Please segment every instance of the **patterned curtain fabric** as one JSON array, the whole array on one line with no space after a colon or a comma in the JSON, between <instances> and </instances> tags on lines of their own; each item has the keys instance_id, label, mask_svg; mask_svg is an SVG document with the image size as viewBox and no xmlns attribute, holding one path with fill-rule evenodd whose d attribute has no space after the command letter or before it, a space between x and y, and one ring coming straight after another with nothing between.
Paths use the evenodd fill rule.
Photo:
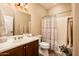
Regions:
<instances>
[{"instance_id":1,"label":"patterned curtain fabric","mask_svg":"<svg viewBox=\"0 0 79 59\"><path fill-rule=\"evenodd\" d=\"M46 16L46 17L43 17L43 19L42 19L42 39L44 42L48 42L50 44L50 48L51 50L59 51L59 46L65 45L66 46L67 43L68 43L67 40L68 39L68 36L70 40L68 41L72 43L72 40L71 40L71 35L73 35L71 33L72 30L71 30L72 24L71 23L69 23L70 25L67 26L67 24L68 23L67 20L68 20L68 17L67 16L66 17ZM67 31L68 31L68 34L67 34ZM71 45L70 43L68 44ZM69 28L67 28L68 26ZM68 30L67 29L68 29Z\"/></svg>"},{"instance_id":2,"label":"patterned curtain fabric","mask_svg":"<svg viewBox=\"0 0 79 59\"><path fill-rule=\"evenodd\" d=\"M67 23L69 22L67 22L68 18L68 16L64 17L50 16L45 16L47 17L43 17L42 22L42 41L46 42L50 44L50 49L52 50L59 51L59 49L60 51L59 46L65 45L65 47L68 43L69 46L72 46L72 39L71 41L72 37L72 32L73 30L72 29L73 25L72 27L72 22ZM68 39L69 43L67 41ZM68 26L67 27L67 25L68 25ZM68 32L67 33L67 31L68 31Z\"/></svg>"},{"instance_id":3,"label":"patterned curtain fabric","mask_svg":"<svg viewBox=\"0 0 79 59\"><path fill-rule=\"evenodd\" d=\"M59 52L60 50L59 46L65 45L66 47L67 41L67 21L68 17L66 16L67 17L63 16L65 17L56 17L56 22L57 34L57 40L58 42L56 46L58 50Z\"/></svg>"},{"instance_id":4,"label":"patterned curtain fabric","mask_svg":"<svg viewBox=\"0 0 79 59\"><path fill-rule=\"evenodd\" d=\"M45 16L47 17L43 17L42 22L42 41L46 42L50 44L50 49L54 49L54 46L55 42L54 44L55 38L55 30L54 21L54 17L50 16Z\"/></svg>"}]
</instances>

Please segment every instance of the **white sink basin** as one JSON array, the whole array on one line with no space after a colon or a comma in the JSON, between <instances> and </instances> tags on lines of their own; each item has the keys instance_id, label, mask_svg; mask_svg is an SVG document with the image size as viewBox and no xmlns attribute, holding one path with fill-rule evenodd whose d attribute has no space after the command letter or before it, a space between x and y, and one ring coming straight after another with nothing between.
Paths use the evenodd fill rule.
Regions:
<instances>
[{"instance_id":1,"label":"white sink basin","mask_svg":"<svg viewBox=\"0 0 79 59\"><path fill-rule=\"evenodd\" d=\"M28 41L26 42L31 41L38 38L32 36L28 36L18 35L15 36L7 36L7 41L2 43L0 43L0 46L2 44L9 43L7 44L18 43L24 42Z\"/></svg>"}]
</instances>

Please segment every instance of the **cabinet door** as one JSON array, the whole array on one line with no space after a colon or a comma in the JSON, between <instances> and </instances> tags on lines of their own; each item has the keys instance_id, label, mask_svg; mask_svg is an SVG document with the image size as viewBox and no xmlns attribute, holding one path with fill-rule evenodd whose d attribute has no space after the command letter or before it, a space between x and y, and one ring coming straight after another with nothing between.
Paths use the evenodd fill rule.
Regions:
<instances>
[{"instance_id":1,"label":"cabinet door","mask_svg":"<svg viewBox=\"0 0 79 59\"><path fill-rule=\"evenodd\" d=\"M26 56L38 56L39 52L38 54L38 48L39 50L38 45L39 47L38 42L38 40L27 44L26 45Z\"/></svg>"},{"instance_id":2,"label":"cabinet door","mask_svg":"<svg viewBox=\"0 0 79 59\"><path fill-rule=\"evenodd\" d=\"M34 42L33 42L31 46L32 46L32 50L33 56L38 56L39 54L39 50L38 52L39 48L39 45L38 40Z\"/></svg>"},{"instance_id":3,"label":"cabinet door","mask_svg":"<svg viewBox=\"0 0 79 59\"><path fill-rule=\"evenodd\" d=\"M21 47L17 47L8 51L6 51L2 53L1 54L1 55L6 56L24 56L25 55L25 51L24 46L19 46Z\"/></svg>"}]
</instances>

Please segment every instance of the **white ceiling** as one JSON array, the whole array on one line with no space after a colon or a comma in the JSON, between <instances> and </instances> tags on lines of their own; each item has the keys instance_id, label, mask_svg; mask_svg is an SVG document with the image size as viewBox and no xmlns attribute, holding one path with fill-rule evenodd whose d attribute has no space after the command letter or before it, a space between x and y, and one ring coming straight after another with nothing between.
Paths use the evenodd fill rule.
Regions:
<instances>
[{"instance_id":1,"label":"white ceiling","mask_svg":"<svg viewBox=\"0 0 79 59\"><path fill-rule=\"evenodd\" d=\"M46 9L50 9L54 7L56 5L53 3L40 3L40 5Z\"/></svg>"}]
</instances>

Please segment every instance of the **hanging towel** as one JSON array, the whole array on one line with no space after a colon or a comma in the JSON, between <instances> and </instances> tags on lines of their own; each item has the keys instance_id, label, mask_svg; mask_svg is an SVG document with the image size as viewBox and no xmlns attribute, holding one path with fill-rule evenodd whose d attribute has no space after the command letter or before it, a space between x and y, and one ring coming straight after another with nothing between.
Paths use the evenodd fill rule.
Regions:
<instances>
[{"instance_id":1,"label":"hanging towel","mask_svg":"<svg viewBox=\"0 0 79 59\"><path fill-rule=\"evenodd\" d=\"M7 35L6 34L6 29L4 19L3 15L1 13L0 18L0 37L3 36Z\"/></svg>"},{"instance_id":2,"label":"hanging towel","mask_svg":"<svg viewBox=\"0 0 79 59\"><path fill-rule=\"evenodd\" d=\"M71 47L73 46L73 23L71 18L68 18L67 25L67 45L66 46L70 48Z\"/></svg>"}]
</instances>

